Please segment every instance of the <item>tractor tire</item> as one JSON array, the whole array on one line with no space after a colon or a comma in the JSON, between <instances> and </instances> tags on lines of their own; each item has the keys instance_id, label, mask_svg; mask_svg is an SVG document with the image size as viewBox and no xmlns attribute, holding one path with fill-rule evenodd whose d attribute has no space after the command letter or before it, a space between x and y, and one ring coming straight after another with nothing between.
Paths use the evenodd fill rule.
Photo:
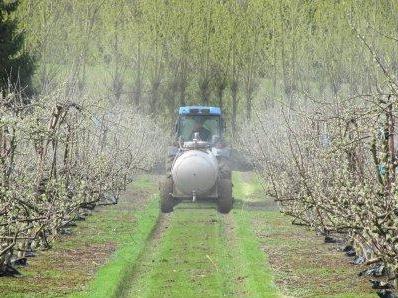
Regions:
<instances>
[{"instance_id":1,"label":"tractor tire","mask_svg":"<svg viewBox=\"0 0 398 298\"><path fill-rule=\"evenodd\" d=\"M232 172L229 164L229 160L225 158L221 158L218 162L219 170L219 178L222 179L227 179L231 180L232 174Z\"/></svg>"},{"instance_id":2,"label":"tractor tire","mask_svg":"<svg viewBox=\"0 0 398 298\"><path fill-rule=\"evenodd\" d=\"M219 179L218 186L218 199L217 203L218 207L218 212L223 213L221 214L226 214L230 212L233 206L232 187L232 183L230 179Z\"/></svg>"},{"instance_id":3,"label":"tractor tire","mask_svg":"<svg viewBox=\"0 0 398 298\"><path fill-rule=\"evenodd\" d=\"M160 206L161 212L165 213L169 213L173 211L174 203L174 199L172 195L173 189L173 182L171 178L165 178L161 181L160 186Z\"/></svg>"}]
</instances>

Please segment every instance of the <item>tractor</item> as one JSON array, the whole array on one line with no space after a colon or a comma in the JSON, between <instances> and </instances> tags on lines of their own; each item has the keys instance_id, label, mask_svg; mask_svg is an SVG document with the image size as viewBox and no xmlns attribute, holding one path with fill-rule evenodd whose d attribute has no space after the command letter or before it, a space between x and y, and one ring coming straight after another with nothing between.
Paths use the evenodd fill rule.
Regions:
<instances>
[{"instance_id":1,"label":"tractor","mask_svg":"<svg viewBox=\"0 0 398 298\"><path fill-rule=\"evenodd\" d=\"M173 211L174 206L183 200L190 200L194 202L198 200L214 200L217 204L217 208L220 213L229 213L233 206L231 174L231 170L229 166L230 148L226 146L224 138L225 124L220 107L198 106L185 106L178 109L178 118L176 122L174 142L172 146L169 146L168 157L166 163L166 175L160 184L160 194L161 196L160 205L162 213L168 213Z\"/></svg>"}]
</instances>

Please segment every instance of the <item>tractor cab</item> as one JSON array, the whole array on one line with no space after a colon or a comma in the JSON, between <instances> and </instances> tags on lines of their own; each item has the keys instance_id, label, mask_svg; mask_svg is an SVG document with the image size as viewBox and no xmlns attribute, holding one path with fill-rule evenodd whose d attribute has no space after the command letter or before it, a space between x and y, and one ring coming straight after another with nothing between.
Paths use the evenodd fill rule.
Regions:
<instances>
[{"instance_id":1,"label":"tractor cab","mask_svg":"<svg viewBox=\"0 0 398 298\"><path fill-rule=\"evenodd\" d=\"M184 142L188 141L192 141L195 137L199 137L200 140L214 144L222 141L222 138L224 130L224 122L221 113L221 109L218 107L196 106L179 107L179 113L176 125L176 134L177 138Z\"/></svg>"}]
</instances>

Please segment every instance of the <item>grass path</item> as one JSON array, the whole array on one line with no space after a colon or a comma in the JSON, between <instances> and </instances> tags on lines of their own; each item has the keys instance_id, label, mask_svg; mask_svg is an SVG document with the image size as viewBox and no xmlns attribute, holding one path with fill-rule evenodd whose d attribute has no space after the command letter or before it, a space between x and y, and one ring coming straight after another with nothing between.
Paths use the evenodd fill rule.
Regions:
<instances>
[{"instance_id":1,"label":"grass path","mask_svg":"<svg viewBox=\"0 0 398 298\"><path fill-rule=\"evenodd\" d=\"M351 260L347 257L333 245L324 243L323 238L317 235L312 231L299 226L292 225L290 218L280 213L278 207L271 198L265 197L264 192L254 175L250 173L233 173L234 185L238 186L235 190L237 198L242 198L235 205L235 213L241 211L249 220L248 226L253 230L262 249L269 259L275 282L282 293L290 297L342 297L346 298L353 297L377 297L366 278L358 277L358 272L365 268L350 264Z\"/></svg>"},{"instance_id":2,"label":"grass path","mask_svg":"<svg viewBox=\"0 0 398 298\"><path fill-rule=\"evenodd\" d=\"M282 297L376 297L365 280L356 277L359 268L349 264L349 260L331 246L323 243L321 238L301 227L292 226L289 219L279 213L278 208L269 198L265 198L263 191L252 173L233 173L235 205L230 214L224 215L217 213L215 204L211 202L185 203L178 205L174 213L163 215L159 212L155 177L142 177L131 186L117 206L100 209L74 230L72 235L61 239L54 249L30 261L21 278L5 279L0 284L0 297L48 297L68 295L74 297Z\"/></svg>"},{"instance_id":3,"label":"grass path","mask_svg":"<svg viewBox=\"0 0 398 298\"><path fill-rule=\"evenodd\" d=\"M135 270L130 277L124 280L124 289L121 296L126 297L269 297L278 297L279 295L273 283L271 271L256 239L255 234L250 230L248 218L245 213L237 210L228 215L222 215L216 212L215 203L202 202L198 203L184 203L179 205L172 214L163 216L162 221L152 239L147 245L145 252Z\"/></svg>"},{"instance_id":4,"label":"grass path","mask_svg":"<svg viewBox=\"0 0 398 298\"><path fill-rule=\"evenodd\" d=\"M131 264L133 264L138 260L146 245L146 243L155 227L159 215L158 208L158 200L157 197L152 199L146 209L136 212L137 220L134 228L134 232L121 246L106 265L99 270L96 277L90 286L87 292L80 293L70 296L73 297L91 297L95 298L100 297L119 297L123 289L121 285L125 279L134 269Z\"/></svg>"},{"instance_id":5,"label":"grass path","mask_svg":"<svg viewBox=\"0 0 398 298\"><path fill-rule=\"evenodd\" d=\"M29 261L29 266L25 268L21 278L7 279L0 286L0 297L52 297L57 296L80 297L263 297L275 297L279 296L273 283L268 264L260 249L260 245L250 227L247 215L235 209L228 215L219 214L214 203L208 202L179 204L172 214L160 215L159 211L155 177L143 176L129 187L119 204L112 207L100 208L72 231L72 235L60 239L55 248Z\"/></svg>"},{"instance_id":6,"label":"grass path","mask_svg":"<svg viewBox=\"0 0 398 298\"><path fill-rule=\"evenodd\" d=\"M150 175L142 175L134 182L130 184L117 205L96 208L86 220L77 222L77 226L68 229L68 235L60 235L58 239L52 243L52 249L44 251L36 251L36 257L28 258L28 266L18 268L22 275L18 277L0 277L0 297L55 297L75 295L84 296L96 293L95 284L105 292L117 279L118 275L113 272L107 271L106 278L101 280L102 273L109 269L108 264L117 265L116 261L125 255L125 260L119 263L118 267L129 266L133 259L134 251L141 243L145 244L145 240L156 221L159 211L156 195L158 191L156 181L158 177ZM123 247L128 247L129 252L123 251ZM116 265L112 270L118 270Z\"/></svg>"}]
</instances>

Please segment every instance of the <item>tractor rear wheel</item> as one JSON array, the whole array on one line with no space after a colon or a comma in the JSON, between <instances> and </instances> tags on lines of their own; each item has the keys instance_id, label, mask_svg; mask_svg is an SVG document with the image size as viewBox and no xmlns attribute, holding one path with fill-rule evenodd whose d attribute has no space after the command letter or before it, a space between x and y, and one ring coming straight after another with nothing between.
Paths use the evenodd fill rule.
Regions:
<instances>
[{"instance_id":1,"label":"tractor rear wheel","mask_svg":"<svg viewBox=\"0 0 398 298\"><path fill-rule=\"evenodd\" d=\"M224 179L231 179L232 175L232 172L229 164L229 160L225 158L220 158L218 162L219 170L219 178Z\"/></svg>"},{"instance_id":2,"label":"tractor rear wheel","mask_svg":"<svg viewBox=\"0 0 398 298\"><path fill-rule=\"evenodd\" d=\"M173 189L173 182L171 178L168 177L163 179L160 183L160 207L162 212L165 213L169 213L173 211L174 204L174 200L172 195Z\"/></svg>"},{"instance_id":3,"label":"tractor rear wheel","mask_svg":"<svg viewBox=\"0 0 398 298\"><path fill-rule=\"evenodd\" d=\"M218 184L218 203L217 201L218 207L218 211L221 213L226 214L230 212L233 206L232 187L232 183L230 179L219 179Z\"/></svg>"}]
</instances>

